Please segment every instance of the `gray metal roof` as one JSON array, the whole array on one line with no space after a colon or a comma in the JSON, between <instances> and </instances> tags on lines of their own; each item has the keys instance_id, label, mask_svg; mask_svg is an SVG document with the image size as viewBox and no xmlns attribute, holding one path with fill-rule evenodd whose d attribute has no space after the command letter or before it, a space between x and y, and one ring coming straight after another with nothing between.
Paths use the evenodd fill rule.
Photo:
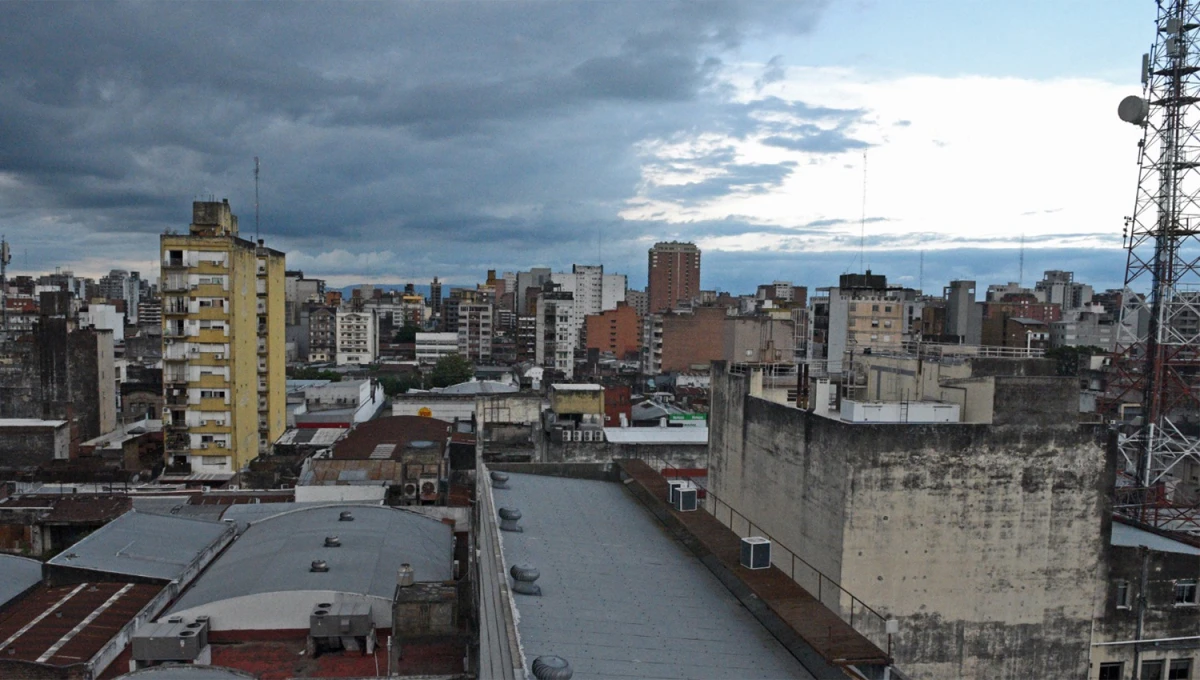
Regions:
<instances>
[{"instance_id":1,"label":"gray metal roof","mask_svg":"<svg viewBox=\"0 0 1200 680\"><path fill-rule=\"evenodd\" d=\"M46 564L170 580L178 578L205 550L219 542L223 535L233 529L225 524L176 516L147 513L132 510L102 527L50 560Z\"/></svg>"},{"instance_id":2,"label":"gray metal roof","mask_svg":"<svg viewBox=\"0 0 1200 680\"><path fill-rule=\"evenodd\" d=\"M1111 546L1132 547L1145 546L1149 549L1164 552L1194 555L1200 555L1200 548L1178 541L1132 526L1124 524L1119 521L1112 522Z\"/></svg>"},{"instance_id":3,"label":"gray metal roof","mask_svg":"<svg viewBox=\"0 0 1200 680\"><path fill-rule=\"evenodd\" d=\"M297 502L237 504L226 506L220 519L236 524L239 534L243 533L252 523L295 510L308 508L323 507L345 506L349 503L353 505L380 505L380 501L363 501L359 502Z\"/></svg>"},{"instance_id":4,"label":"gray metal roof","mask_svg":"<svg viewBox=\"0 0 1200 680\"><path fill-rule=\"evenodd\" d=\"M379 506L343 504L305 508L279 514L254 522L222 555L215 560L171 609L172 613L227 599L263 593L317 590L344 592L392 598L398 568L401 563L412 564L417 582L445 581L453 578L453 528L439 521L409 511ZM315 573L310 571L311 562L319 559L328 562L329 572ZM341 539L341 548L324 548L324 538L335 535ZM351 511L354 521L338 521L341 511Z\"/></svg>"},{"instance_id":5,"label":"gray metal roof","mask_svg":"<svg viewBox=\"0 0 1200 680\"><path fill-rule=\"evenodd\" d=\"M42 573L42 563L36 560L12 555L0 554L0 605L5 604L41 581Z\"/></svg>"},{"instance_id":6,"label":"gray metal roof","mask_svg":"<svg viewBox=\"0 0 1200 680\"><path fill-rule=\"evenodd\" d=\"M512 473L508 490L494 490L496 506L520 509L522 533L503 533L503 549L506 565L529 563L540 570L541 597L513 594L519 614L518 631L527 662L541 655L558 655L570 661L576 678L686 678L698 680L812 677L687 549L671 538L621 484Z\"/></svg>"}]
</instances>

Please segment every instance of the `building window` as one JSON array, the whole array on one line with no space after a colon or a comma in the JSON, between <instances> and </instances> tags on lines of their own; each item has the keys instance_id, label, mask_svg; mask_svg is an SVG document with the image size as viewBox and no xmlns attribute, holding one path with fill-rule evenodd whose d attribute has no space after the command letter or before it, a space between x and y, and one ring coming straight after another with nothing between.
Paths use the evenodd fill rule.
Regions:
<instances>
[{"instance_id":1,"label":"building window","mask_svg":"<svg viewBox=\"0 0 1200 680\"><path fill-rule=\"evenodd\" d=\"M1130 607L1129 600L1129 583L1125 580L1118 580L1115 585L1115 606L1119 609L1127 609Z\"/></svg>"},{"instance_id":2,"label":"building window","mask_svg":"<svg viewBox=\"0 0 1200 680\"><path fill-rule=\"evenodd\" d=\"M876 305L872 305L872 312L878 312L879 310L879 305L875 304Z\"/></svg>"},{"instance_id":3,"label":"building window","mask_svg":"<svg viewBox=\"0 0 1200 680\"><path fill-rule=\"evenodd\" d=\"M1167 680L1190 680L1191 676L1191 659L1176 659L1170 661L1168 671Z\"/></svg>"},{"instance_id":4,"label":"building window","mask_svg":"<svg viewBox=\"0 0 1200 680\"><path fill-rule=\"evenodd\" d=\"M1163 680L1163 675L1165 662L1161 660L1154 660L1142 662L1140 680Z\"/></svg>"},{"instance_id":5,"label":"building window","mask_svg":"<svg viewBox=\"0 0 1200 680\"><path fill-rule=\"evenodd\" d=\"M1197 605L1197 584L1196 580L1180 580L1175 582L1174 590L1176 606L1193 606Z\"/></svg>"},{"instance_id":6,"label":"building window","mask_svg":"<svg viewBox=\"0 0 1200 680\"><path fill-rule=\"evenodd\" d=\"M1098 680L1123 680L1122 677L1123 662L1100 663Z\"/></svg>"}]
</instances>

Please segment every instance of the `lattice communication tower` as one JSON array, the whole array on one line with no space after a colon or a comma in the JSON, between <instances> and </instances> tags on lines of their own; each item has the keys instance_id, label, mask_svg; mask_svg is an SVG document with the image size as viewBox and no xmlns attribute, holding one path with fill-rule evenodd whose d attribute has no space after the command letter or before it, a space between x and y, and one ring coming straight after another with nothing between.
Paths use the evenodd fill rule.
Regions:
<instances>
[{"instance_id":1,"label":"lattice communication tower","mask_svg":"<svg viewBox=\"0 0 1200 680\"><path fill-rule=\"evenodd\" d=\"M1200 27L1195 0L1160 0L1157 4L1156 37L1151 52L1142 57L1143 94L1124 99L1117 110L1122 120L1140 126L1144 132L1139 148L1139 176L1134 211L1126 220L1127 263L1117 337L1106 398L1109 414L1118 425L1118 444L1124 469L1118 472L1116 511L1164 528L1200 533L1200 507L1192 479L1200 473L1200 206Z\"/></svg>"}]
</instances>

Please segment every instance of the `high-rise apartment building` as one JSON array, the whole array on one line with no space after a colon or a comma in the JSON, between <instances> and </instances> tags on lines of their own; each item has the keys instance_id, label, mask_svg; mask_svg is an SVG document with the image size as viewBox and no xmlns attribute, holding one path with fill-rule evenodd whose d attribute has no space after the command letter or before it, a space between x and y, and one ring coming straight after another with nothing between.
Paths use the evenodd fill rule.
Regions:
<instances>
[{"instance_id":1,"label":"high-rise apartment building","mask_svg":"<svg viewBox=\"0 0 1200 680\"><path fill-rule=\"evenodd\" d=\"M458 320L457 333L459 354L471 362L482 363L490 363L493 334L493 305L485 302L460 302L458 306Z\"/></svg>"},{"instance_id":2,"label":"high-rise apartment building","mask_svg":"<svg viewBox=\"0 0 1200 680\"><path fill-rule=\"evenodd\" d=\"M379 323L378 314L372 309L339 308L336 312L336 362L337 366L350 365L368 365L378 360L379 346Z\"/></svg>"},{"instance_id":3,"label":"high-rise apartment building","mask_svg":"<svg viewBox=\"0 0 1200 680\"><path fill-rule=\"evenodd\" d=\"M671 242L660 242L650 249L648 255L648 283L649 313L661 313L678 307L681 302L688 303L699 293L701 252L698 247L691 243Z\"/></svg>"},{"instance_id":4,"label":"high-rise apartment building","mask_svg":"<svg viewBox=\"0 0 1200 680\"><path fill-rule=\"evenodd\" d=\"M284 254L238 237L238 223L227 202L193 202L193 218L187 234L165 234L160 238L163 344L166 451L173 464L189 463L194 473L236 474L283 433L285 422L285 366Z\"/></svg>"}]
</instances>

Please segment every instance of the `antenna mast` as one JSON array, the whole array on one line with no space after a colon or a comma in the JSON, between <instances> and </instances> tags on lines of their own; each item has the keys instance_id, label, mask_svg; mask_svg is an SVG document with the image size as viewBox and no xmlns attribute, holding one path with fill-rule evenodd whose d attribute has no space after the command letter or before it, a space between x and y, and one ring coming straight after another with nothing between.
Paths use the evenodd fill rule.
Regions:
<instances>
[{"instance_id":1,"label":"antenna mast","mask_svg":"<svg viewBox=\"0 0 1200 680\"><path fill-rule=\"evenodd\" d=\"M1022 233L1020 240L1019 261L1019 267L1018 288L1023 287L1023 273L1025 261L1025 235Z\"/></svg>"},{"instance_id":2,"label":"antenna mast","mask_svg":"<svg viewBox=\"0 0 1200 680\"><path fill-rule=\"evenodd\" d=\"M9 339L9 322L7 304L7 267L11 260L11 253L10 246L4 236L0 235L0 305L3 309L2 314L2 320L4 339Z\"/></svg>"},{"instance_id":3,"label":"antenna mast","mask_svg":"<svg viewBox=\"0 0 1200 680\"><path fill-rule=\"evenodd\" d=\"M255 156L254 161L255 165L254 169L255 189L255 239L256 245L259 238L259 162L259 157Z\"/></svg>"},{"instance_id":4,"label":"antenna mast","mask_svg":"<svg viewBox=\"0 0 1200 680\"><path fill-rule=\"evenodd\" d=\"M867 188L867 150L863 151L863 176L862 197L860 230L860 271L865 272L864 256L865 254L865 228L866 210Z\"/></svg>"},{"instance_id":5,"label":"antenna mast","mask_svg":"<svg viewBox=\"0 0 1200 680\"><path fill-rule=\"evenodd\" d=\"M1200 463L1200 438L1195 434L1200 402L1200 328L1194 323L1200 299L1200 104L1200 45L1197 41L1198 18L1194 0L1162 0L1158 3L1155 44L1142 61L1143 95L1124 98L1118 108L1119 118L1144 130L1139 146L1139 176L1134 208L1126 223L1127 261L1112 372L1102 406L1118 429L1118 447L1122 457L1114 510L1156 526L1200 535L1200 508L1179 492L1186 492L1186 468Z\"/></svg>"}]
</instances>

